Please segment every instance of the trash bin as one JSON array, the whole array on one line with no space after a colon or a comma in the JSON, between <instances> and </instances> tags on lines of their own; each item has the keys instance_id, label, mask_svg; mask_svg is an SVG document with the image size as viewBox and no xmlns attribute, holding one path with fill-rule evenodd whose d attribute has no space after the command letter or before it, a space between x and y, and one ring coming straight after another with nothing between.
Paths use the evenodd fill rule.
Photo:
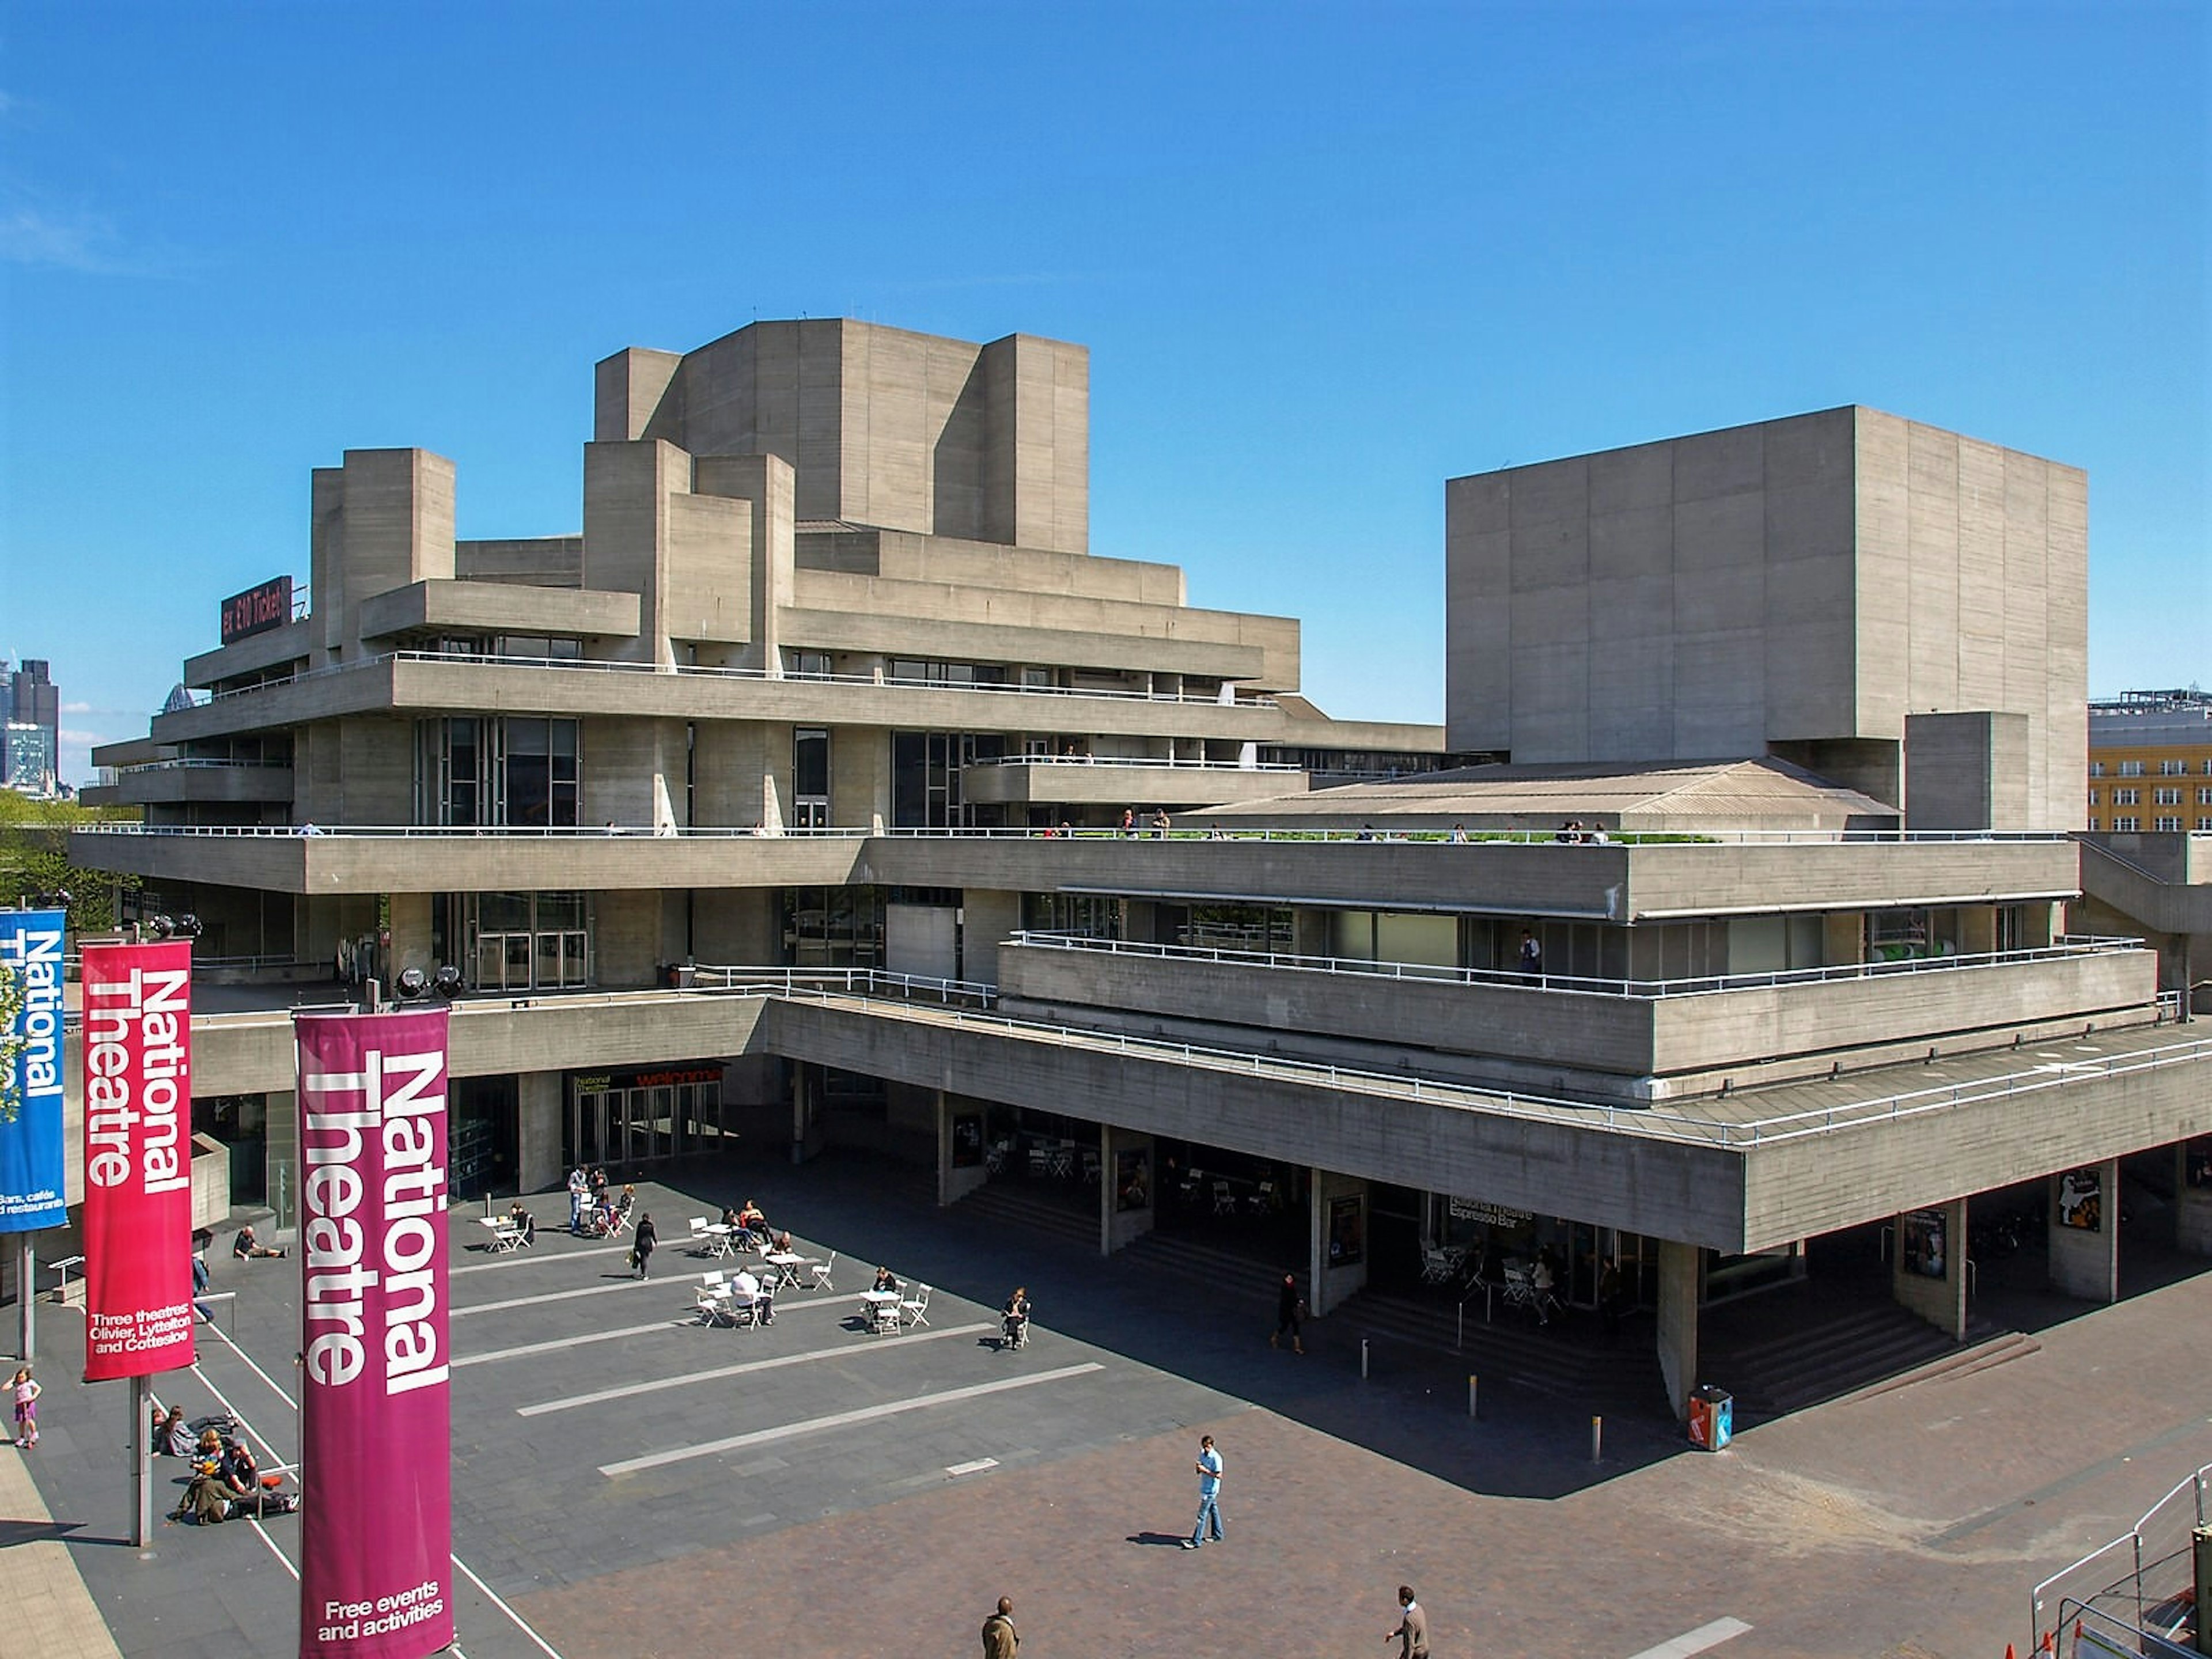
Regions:
<instances>
[{"instance_id":1,"label":"trash bin","mask_svg":"<svg viewBox=\"0 0 2212 1659\"><path fill-rule=\"evenodd\" d=\"M1732 1396L1726 1392L1709 1385L1695 1390L1690 1399L1688 1414L1688 1437L1692 1447L1716 1452L1725 1448L1732 1437Z\"/></svg>"}]
</instances>

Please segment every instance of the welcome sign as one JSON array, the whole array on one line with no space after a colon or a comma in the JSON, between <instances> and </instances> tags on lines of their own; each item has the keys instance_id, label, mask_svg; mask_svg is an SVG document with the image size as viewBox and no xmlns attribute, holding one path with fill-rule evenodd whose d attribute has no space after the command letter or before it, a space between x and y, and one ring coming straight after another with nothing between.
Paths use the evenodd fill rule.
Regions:
<instances>
[{"instance_id":1,"label":"welcome sign","mask_svg":"<svg viewBox=\"0 0 2212 1659\"><path fill-rule=\"evenodd\" d=\"M314 1486L302 1513L301 1653L302 1659L421 1659L454 1641L450 1547L450 1431L447 1203L447 1011L297 1018L301 1271L303 1275L303 1462Z\"/></svg>"},{"instance_id":2,"label":"welcome sign","mask_svg":"<svg viewBox=\"0 0 2212 1659\"><path fill-rule=\"evenodd\" d=\"M29 1231L64 1224L66 1218L64 1183L63 1056L64 914L59 910L0 912L0 969L21 986L21 1003L13 1027L19 1045L13 1060L15 1117L0 1124L0 1232Z\"/></svg>"},{"instance_id":3,"label":"welcome sign","mask_svg":"<svg viewBox=\"0 0 2212 1659\"><path fill-rule=\"evenodd\" d=\"M191 1303L190 1156L190 945L174 943L87 946L83 951L84 1237L87 1328L84 1379L90 1382L137 1376L191 1365L196 1356Z\"/></svg>"}]
</instances>

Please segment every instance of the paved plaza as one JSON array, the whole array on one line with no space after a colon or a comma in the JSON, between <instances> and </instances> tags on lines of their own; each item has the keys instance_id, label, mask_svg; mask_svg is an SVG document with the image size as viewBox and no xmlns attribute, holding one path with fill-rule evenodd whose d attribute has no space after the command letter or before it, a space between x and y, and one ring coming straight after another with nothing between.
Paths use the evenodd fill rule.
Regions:
<instances>
[{"instance_id":1,"label":"paved plaza","mask_svg":"<svg viewBox=\"0 0 2212 1659\"><path fill-rule=\"evenodd\" d=\"M1954 1656L1991 1659L2024 1638L2033 1583L2114 1534L2212 1452L2212 1275L2050 1326L2021 1358L1817 1407L1750 1430L1719 1456L1690 1453L1660 1415L1606 1421L1603 1462L1593 1466L1581 1405L1498 1386L1473 1423L1451 1358L1376 1341L1363 1382L1357 1308L1310 1327L1307 1357L1268 1349L1269 1283L1207 1283L934 1206L913 1171L842 1157L799 1169L735 1164L640 1188L664 1238L649 1281L629 1278L623 1246L561 1234L566 1200L540 1196L535 1249L489 1256L473 1205L454 1211L454 1493L460 1651L471 1659L746 1654L968 1655L997 1595L1012 1595L1027 1655L1380 1653L1400 1581L1420 1590L1438 1655ZM0 1472L0 1573L42 1609L0 1628L0 1656L288 1654L295 1642L297 1519L203 1528L163 1524L146 1554L129 1547L125 1389L79 1387L79 1314L40 1308L45 1443ZM296 1451L297 1262L222 1259L216 1288L237 1293L196 1369L159 1382L192 1416L227 1404L281 1459ZM698 1274L684 1224L751 1195L815 1257L836 1250L836 1291L787 1291L768 1329L707 1328L692 1313ZM878 1261L934 1289L927 1325L892 1336L866 1332L857 1297ZM1225 1543L1186 1553L1201 1431L1224 1451ZM1017 1280L1030 1285L1042 1328L1022 1352L998 1352L994 1308ZM101 1648L64 1565L80 1574L115 1644ZM161 1461L160 1508L174 1503L179 1466Z\"/></svg>"}]
</instances>

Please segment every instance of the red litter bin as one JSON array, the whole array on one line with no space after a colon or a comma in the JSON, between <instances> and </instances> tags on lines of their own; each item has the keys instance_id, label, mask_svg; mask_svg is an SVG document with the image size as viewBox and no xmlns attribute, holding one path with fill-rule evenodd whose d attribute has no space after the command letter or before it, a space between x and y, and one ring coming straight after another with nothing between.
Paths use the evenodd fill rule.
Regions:
<instances>
[{"instance_id":1,"label":"red litter bin","mask_svg":"<svg viewBox=\"0 0 2212 1659\"><path fill-rule=\"evenodd\" d=\"M1725 1448L1732 1437L1732 1395L1708 1385L1693 1391L1688 1404L1688 1438L1692 1447L1716 1452Z\"/></svg>"}]
</instances>

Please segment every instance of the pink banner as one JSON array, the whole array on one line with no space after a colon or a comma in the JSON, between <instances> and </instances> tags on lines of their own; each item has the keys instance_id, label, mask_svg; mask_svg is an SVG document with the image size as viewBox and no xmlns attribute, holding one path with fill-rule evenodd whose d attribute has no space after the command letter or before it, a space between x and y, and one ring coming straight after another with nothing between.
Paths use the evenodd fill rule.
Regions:
<instances>
[{"instance_id":1,"label":"pink banner","mask_svg":"<svg viewBox=\"0 0 2212 1659\"><path fill-rule=\"evenodd\" d=\"M84 1160L83 1225L87 1322L86 1382L144 1376L191 1365L196 1356L192 1308L190 1107L190 945L179 942L136 945L87 945L83 951Z\"/></svg>"},{"instance_id":2,"label":"pink banner","mask_svg":"<svg viewBox=\"0 0 2212 1659\"><path fill-rule=\"evenodd\" d=\"M447 1194L447 1012L442 1010L362 1016L301 1016L296 1019L304 1350L302 1557L300 1655L305 1659L421 1659L454 1640L451 1552Z\"/></svg>"}]
</instances>

